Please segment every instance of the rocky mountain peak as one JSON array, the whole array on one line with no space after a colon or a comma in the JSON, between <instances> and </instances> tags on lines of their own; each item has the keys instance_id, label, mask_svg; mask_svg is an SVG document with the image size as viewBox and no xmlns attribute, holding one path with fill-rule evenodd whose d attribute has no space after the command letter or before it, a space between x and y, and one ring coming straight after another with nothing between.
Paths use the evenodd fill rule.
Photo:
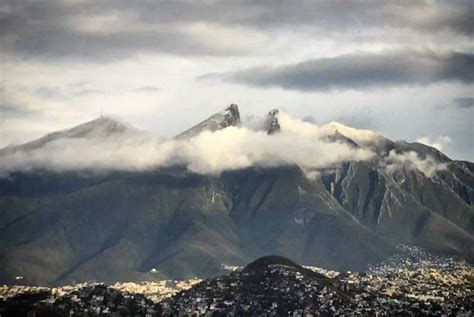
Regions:
<instances>
[{"instance_id":1,"label":"rocky mountain peak","mask_svg":"<svg viewBox=\"0 0 474 317\"><path fill-rule=\"evenodd\" d=\"M236 104L232 104L224 110L224 119L222 123L221 124L221 128L224 128L228 126L239 126L241 122L239 109L237 105Z\"/></svg>"},{"instance_id":2,"label":"rocky mountain peak","mask_svg":"<svg viewBox=\"0 0 474 317\"><path fill-rule=\"evenodd\" d=\"M239 108L236 104L231 104L223 110L211 116L205 120L185 131L176 136L175 139L187 139L196 136L205 131L209 131L212 132L223 129L230 126L239 126L241 123Z\"/></svg>"},{"instance_id":3,"label":"rocky mountain peak","mask_svg":"<svg viewBox=\"0 0 474 317\"><path fill-rule=\"evenodd\" d=\"M269 134L270 135L280 131L281 130L280 123L279 125L277 114L278 116L279 110L277 109L272 109L268 114L268 122L267 127L268 125L267 134Z\"/></svg>"}]
</instances>

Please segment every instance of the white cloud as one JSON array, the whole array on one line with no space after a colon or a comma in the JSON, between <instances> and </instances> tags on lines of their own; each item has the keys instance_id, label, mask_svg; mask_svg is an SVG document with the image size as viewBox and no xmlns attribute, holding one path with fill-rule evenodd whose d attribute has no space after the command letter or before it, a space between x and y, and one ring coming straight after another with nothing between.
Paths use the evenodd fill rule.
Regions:
<instances>
[{"instance_id":1,"label":"white cloud","mask_svg":"<svg viewBox=\"0 0 474 317\"><path fill-rule=\"evenodd\" d=\"M357 129L346 126L337 122L330 122L321 128L329 135L340 133L345 136L351 139L360 145L369 145L378 142L383 141L384 137L376 132L369 130Z\"/></svg>"},{"instance_id":2,"label":"white cloud","mask_svg":"<svg viewBox=\"0 0 474 317\"><path fill-rule=\"evenodd\" d=\"M188 140L169 140L161 142L153 138L131 135L89 139L82 138L72 139L60 139L49 143L39 149L28 152L16 152L0 156L0 174L7 175L10 171L21 170L45 169L58 171L80 169L100 169L141 170L178 165L184 166L190 171L202 174L215 173L254 166L262 166L267 167L294 164L308 170L332 166L343 161L369 160L374 154L369 150L353 148L343 143L329 143L322 140L323 131L315 125L295 119L282 112L279 116L282 132L269 136L265 131L247 127L230 127L214 132L204 132Z\"/></svg>"},{"instance_id":3,"label":"white cloud","mask_svg":"<svg viewBox=\"0 0 474 317\"><path fill-rule=\"evenodd\" d=\"M445 151L448 146L452 143L452 139L450 137L446 136L439 136L435 138L426 137L422 137L417 139L416 142L422 143L429 146L433 147L440 151Z\"/></svg>"},{"instance_id":4,"label":"white cloud","mask_svg":"<svg viewBox=\"0 0 474 317\"><path fill-rule=\"evenodd\" d=\"M420 158L416 152L412 151L402 153L398 153L393 149L389 154L385 161L386 167L388 172L392 173L396 171L401 169L414 170L418 170L424 174L425 176L430 178L435 176L436 172L447 169L447 164L438 162L432 157L428 156L424 159Z\"/></svg>"}]
</instances>

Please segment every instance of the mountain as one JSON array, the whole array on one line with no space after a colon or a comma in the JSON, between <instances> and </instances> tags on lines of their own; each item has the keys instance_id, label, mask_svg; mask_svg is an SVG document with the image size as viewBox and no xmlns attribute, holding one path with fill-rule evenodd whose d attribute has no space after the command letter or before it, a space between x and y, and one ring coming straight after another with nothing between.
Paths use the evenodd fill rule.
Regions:
<instances>
[{"instance_id":1,"label":"mountain","mask_svg":"<svg viewBox=\"0 0 474 317\"><path fill-rule=\"evenodd\" d=\"M321 274L308 269L301 266L289 259L281 256L271 255L273 256L265 256L258 259L245 266L242 272L247 273L252 275L265 274L265 272L274 268L282 268L291 270L299 273L306 276L309 276L320 279L318 280L329 282L330 279Z\"/></svg>"},{"instance_id":2,"label":"mountain","mask_svg":"<svg viewBox=\"0 0 474 317\"><path fill-rule=\"evenodd\" d=\"M239 126L241 122L240 119L240 113L237 104L232 104L220 112L216 113L200 123L185 131L176 136L175 139L187 139L195 136L205 131L211 131L211 132L225 128L229 126Z\"/></svg>"},{"instance_id":3,"label":"mountain","mask_svg":"<svg viewBox=\"0 0 474 317\"><path fill-rule=\"evenodd\" d=\"M52 142L64 139L77 139L81 138L86 139L94 139L107 138L128 133L137 133L138 131L132 127L111 118L103 116L101 117L69 129L59 131L48 134L36 140L19 145L12 145L0 150L0 155L22 151L26 152L41 148Z\"/></svg>"},{"instance_id":4,"label":"mountain","mask_svg":"<svg viewBox=\"0 0 474 317\"><path fill-rule=\"evenodd\" d=\"M280 254L294 259L300 263L338 270L362 270L389 257L398 243L423 246L433 251L474 259L473 216L473 163L452 160L435 149L418 143L395 142L373 132L354 129L334 123L321 127L321 139L346 144L353 148L370 149L376 154L370 160L346 162L318 170L316 177L311 177L300 167L293 165L266 167L258 166L203 175L191 173L183 165L141 170L119 170L100 173L86 170L52 171L46 169L11 172L8 178L0 178L0 283L13 283L55 285L91 280L110 282L131 280L135 281L216 275L227 265L241 265L266 254ZM32 151L57 138L73 138L110 137L133 129L105 118L101 118L75 128L59 132L17 147L16 151ZM176 137L181 142L201 133L240 125L240 114L237 105L232 105ZM277 136L284 128L278 120L278 111L271 111L266 126L269 138ZM420 164L407 163L408 156Z\"/></svg>"},{"instance_id":5,"label":"mountain","mask_svg":"<svg viewBox=\"0 0 474 317\"><path fill-rule=\"evenodd\" d=\"M268 127L267 130L267 134L273 134L279 132L281 128L279 124L277 114L278 116L279 110L277 109L272 109L268 114L268 123L265 125Z\"/></svg>"},{"instance_id":6,"label":"mountain","mask_svg":"<svg viewBox=\"0 0 474 317\"><path fill-rule=\"evenodd\" d=\"M321 128L339 135L360 147L372 148L377 154L371 161L343 163L336 168L323 171L321 177L326 189L332 193L342 207L356 217L358 221L375 233L397 243L420 245L437 251L464 255L472 261L474 253L474 209L472 205L474 184L473 164L469 162L457 161L451 159L436 149L420 143L410 143L403 141L394 142L370 131L353 129L336 123L331 123ZM419 168L403 164L388 172L386 165L392 158L397 159L406 156L417 157ZM439 168L436 173L432 171L435 167Z\"/></svg>"},{"instance_id":7,"label":"mountain","mask_svg":"<svg viewBox=\"0 0 474 317\"><path fill-rule=\"evenodd\" d=\"M340 269L362 269L366 263L376 263L390 254L391 246L352 219L325 190L321 182L313 184L298 167L269 169L252 169L224 173L220 176L195 175L179 169L148 172L126 172L95 176L68 173L14 174L11 180L3 180L1 196L2 218L0 237L2 255L0 268L3 283L12 283L17 276L24 276L21 282L37 284L64 284L87 280L142 280L162 278L183 278L195 276L210 276L221 270L223 264L242 265L258 255L267 254L273 251L300 259L309 264L315 263ZM154 267L159 273L152 273Z\"/></svg>"}]
</instances>

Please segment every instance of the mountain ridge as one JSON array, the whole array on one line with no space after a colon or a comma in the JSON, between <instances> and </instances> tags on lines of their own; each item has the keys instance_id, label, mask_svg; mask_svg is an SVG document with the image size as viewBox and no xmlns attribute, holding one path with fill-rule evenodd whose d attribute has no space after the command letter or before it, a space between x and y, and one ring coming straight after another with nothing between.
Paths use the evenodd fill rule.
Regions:
<instances>
[{"instance_id":1,"label":"mountain ridge","mask_svg":"<svg viewBox=\"0 0 474 317\"><path fill-rule=\"evenodd\" d=\"M188 129L180 133L173 138L178 139L188 139L192 137L196 136L204 131L208 131L213 132L231 126L239 126L241 122L240 119L240 114L238 106L236 104L232 104L223 110L211 116L203 121Z\"/></svg>"},{"instance_id":2,"label":"mountain ridge","mask_svg":"<svg viewBox=\"0 0 474 317\"><path fill-rule=\"evenodd\" d=\"M38 139L21 144L8 146L0 150L0 155L20 151L31 151L39 148L49 143L60 139L89 138L98 138L109 137L116 134L122 134L128 131L134 131L136 129L115 119L105 116L100 116L100 117L73 127L50 133Z\"/></svg>"},{"instance_id":3,"label":"mountain ridge","mask_svg":"<svg viewBox=\"0 0 474 317\"><path fill-rule=\"evenodd\" d=\"M362 137L354 141L354 132L338 125L332 136L324 141L347 144L349 148L370 148L377 154L369 160L343 162L334 166L316 169L314 176L296 165L258 166L223 171L218 174L196 174L181 166L162 167L143 170L110 171L103 173L75 170L66 172L45 170L13 171L8 178L0 178L0 274L2 283L12 283L20 275L22 283L57 285L90 280L112 281L123 280L146 280L214 275L222 270L222 263L240 265L266 254L280 254L304 264L339 270L362 270L368 265L382 261L393 253L395 244L419 245L437 253L456 255L474 261L474 208L473 163L453 160L433 148L418 143L396 142L383 138L374 145ZM204 131L216 131L241 124L237 105L232 106L200 123L175 140L183 143ZM262 131L281 126L267 137L278 137L285 128L277 112L271 111ZM73 129L71 135L79 138L96 136Z\"/></svg>"}]
</instances>

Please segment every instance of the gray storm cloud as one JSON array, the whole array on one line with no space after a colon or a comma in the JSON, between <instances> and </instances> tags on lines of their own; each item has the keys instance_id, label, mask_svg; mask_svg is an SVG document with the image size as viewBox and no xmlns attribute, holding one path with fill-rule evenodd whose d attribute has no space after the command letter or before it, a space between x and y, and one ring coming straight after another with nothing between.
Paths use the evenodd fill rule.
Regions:
<instances>
[{"instance_id":1,"label":"gray storm cloud","mask_svg":"<svg viewBox=\"0 0 474 317\"><path fill-rule=\"evenodd\" d=\"M454 102L457 107L463 109L469 109L474 108L474 97L460 97L454 99Z\"/></svg>"},{"instance_id":2,"label":"gray storm cloud","mask_svg":"<svg viewBox=\"0 0 474 317\"><path fill-rule=\"evenodd\" d=\"M320 91L344 89L362 89L376 87L414 85L424 85L441 82L459 82L469 84L474 82L474 54L454 52L447 54L438 54L430 51L420 52L402 52L364 53L338 56L331 58L323 58L310 60L294 64L272 67L255 67L239 71L224 73L211 73L200 76L198 80L220 80L258 87L280 87L286 89L305 91Z\"/></svg>"},{"instance_id":3,"label":"gray storm cloud","mask_svg":"<svg viewBox=\"0 0 474 317\"><path fill-rule=\"evenodd\" d=\"M231 55L248 53L248 49L241 50L233 45L222 47L222 41L210 41L206 35L201 36L192 31L193 26L201 24L217 26L243 28L259 31L279 29L288 30L296 27L311 28L334 34L341 32L379 31L381 35L388 29L405 29L409 33L431 34L446 31L468 37L473 34L472 4L468 1L344 1L340 0L332 1L287 0L258 2L245 0L229 1L117 1L113 0L95 1L23 1L5 0L0 7L0 29L2 33L2 50L21 56L31 56L36 58L75 59L110 61L144 53L167 53L186 56L215 55Z\"/></svg>"}]
</instances>

